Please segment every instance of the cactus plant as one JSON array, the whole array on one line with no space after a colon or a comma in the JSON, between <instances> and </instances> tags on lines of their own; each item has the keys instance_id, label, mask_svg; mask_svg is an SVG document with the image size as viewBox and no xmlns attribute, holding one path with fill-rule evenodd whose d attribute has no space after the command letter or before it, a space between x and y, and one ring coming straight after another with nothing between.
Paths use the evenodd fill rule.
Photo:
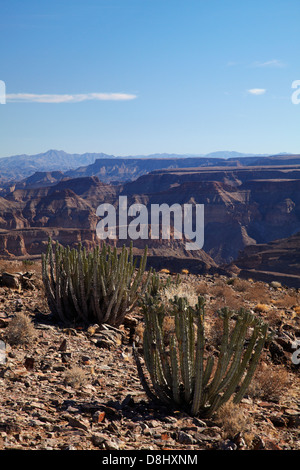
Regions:
<instances>
[{"instance_id":1,"label":"cactus plant","mask_svg":"<svg viewBox=\"0 0 300 470\"><path fill-rule=\"evenodd\" d=\"M171 310L169 314L173 315L175 324L174 333L169 336L166 342L163 323L166 306L161 303L158 297L147 295L143 307L145 324L143 350L145 363L152 386L152 390L148 383L142 365L135 346L133 350L140 378L146 392L151 400L158 400L170 406L182 408L192 415L201 415L209 417L234 395L233 400L236 404L242 399L253 376L266 338L267 330L267 325L251 313L242 309L235 313L226 308L221 309L220 314L223 319L223 335L217 358L207 353L204 324L205 300L199 296L197 306L192 307L188 304L187 299L175 297L170 303ZM231 321L235 323L234 327L230 328Z\"/></svg>"},{"instance_id":2,"label":"cactus plant","mask_svg":"<svg viewBox=\"0 0 300 470\"><path fill-rule=\"evenodd\" d=\"M101 324L106 323L117 327L123 322L125 315L131 311L137 303L139 295L146 291L151 274L151 268L144 280L144 276L147 259L147 247L145 247L144 253L141 258L139 268L135 267L138 261L133 259L132 243L128 250L124 245L119 255L116 248L112 248L104 243L101 249L98 245L89 254L80 244L78 249L61 246L56 242L54 251L52 247L52 240L49 239L47 250L42 257L42 274L46 295L51 312L63 323L96 323Z\"/></svg>"}]
</instances>

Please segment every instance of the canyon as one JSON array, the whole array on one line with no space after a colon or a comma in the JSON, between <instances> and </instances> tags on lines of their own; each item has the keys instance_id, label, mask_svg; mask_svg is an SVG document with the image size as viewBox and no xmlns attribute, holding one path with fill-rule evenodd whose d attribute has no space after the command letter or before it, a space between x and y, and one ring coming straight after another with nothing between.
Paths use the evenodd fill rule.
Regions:
<instances>
[{"instance_id":1,"label":"canyon","mask_svg":"<svg viewBox=\"0 0 300 470\"><path fill-rule=\"evenodd\" d=\"M300 239L300 155L252 156L225 158L205 157L165 158L108 158L104 155L86 166L65 170L64 165L59 169L35 172L23 178L8 179L1 173L0 206L0 257L9 259L19 257L24 259L38 257L44 251L50 237L65 245L76 246L79 242L90 248L99 242L96 236L97 217L95 212L100 204L109 203L117 207L119 195L127 196L129 204L139 203L149 207L153 204L204 204L204 244L202 249L195 252L186 250L184 240L178 240L171 236L170 240L134 240L134 250L137 257L148 244L148 263L157 269L164 268L178 272L184 268L193 273L239 273L247 277L273 278L298 286ZM124 240L111 240L112 245L121 246Z\"/></svg>"}]
</instances>

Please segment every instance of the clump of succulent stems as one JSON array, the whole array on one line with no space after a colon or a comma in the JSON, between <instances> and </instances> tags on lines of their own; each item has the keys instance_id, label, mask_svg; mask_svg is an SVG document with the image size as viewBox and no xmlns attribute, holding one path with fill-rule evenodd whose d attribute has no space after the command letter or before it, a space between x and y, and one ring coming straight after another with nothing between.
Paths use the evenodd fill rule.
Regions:
<instances>
[{"instance_id":1,"label":"clump of succulent stems","mask_svg":"<svg viewBox=\"0 0 300 470\"><path fill-rule=\"evenodd\" d=\"M136 349L133 345L133 351L142 385L150 399L163 403L170 407L183 409L193 416L198 415L210 417L225 403L232 397L234 403L239 403L244 396L254 374L267 334L267 325L252 313L242 309L238 312L233 312L226 308L222 308L219 313L223 321L223 330L221 343L218 351L213 354L208 352L207 343L205 335L205 299L198 296L198 303L194 306L190 306L186 298L173 297L167 306L158 295L153 296L147 292L142 305L144 316L143 350L144 360L148 373L148 380ZM174 332L164 330L164 320L166 315L173 317L174 325Z\"/></svg>"},{"instance_id":2,"label":"clump of succulent stems","mask_svg":"<svg viewBox=\"0 0 300 470\"><path fill-rule=\"evenodd\" d=\"M47 251L42 257L42 276L49 307L53 315L63 323L96 323L101 324L105 323L117 327L121 325L125 317L136 305L139 298L147 289L151 274L151 269L144 277L147 260L147 248L146 246L137 268L137 259L133 260L133 248L131 243L129 249L124 245L120 253L115 249L104 243L101 248L98 246L89 252L81 246L71 249L56 243L54 249L51 238L49 240Z\"/></svg>"}]
</instances>

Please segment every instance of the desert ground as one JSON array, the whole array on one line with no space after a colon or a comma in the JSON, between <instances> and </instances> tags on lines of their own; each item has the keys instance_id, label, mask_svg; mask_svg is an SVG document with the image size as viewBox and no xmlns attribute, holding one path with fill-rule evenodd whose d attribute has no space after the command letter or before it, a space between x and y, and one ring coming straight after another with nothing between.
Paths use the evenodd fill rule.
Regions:
<instances>
[{"instance_id":1,"label":"desert ground","mask_svg":"<svg viewBox=\"0 0 300 470\"><path fill-rule=\"evenodd\" d=\"M119 329L94 325L85 328L61 325L53 321L44 293L39 260L29 263L14 261L0 261L1 276L0 299L0 339L2 343L0 371L0 450L7 450L197 450L300 450L300 378L294 341L300 336L300 290L272 284L222 276L181 274L177 293L182 292L189 296L202 295L206 300L206 337L214 349L221 331L216 311L225 305L233 309L244 307L250 309L267 321L273 332L273 337L265 346L257 370L245 397L238 406L228 402L211 418L193 417L179 409L171 410L162 405L150 402L141 385L132 351L132 342L136 344L142 361L143 316L138 308L130 314ZM15 285L8 285L6 273L14 274ZM159 276L163 279L173 274L161 272Z\"/></svg>"}]
</instances>

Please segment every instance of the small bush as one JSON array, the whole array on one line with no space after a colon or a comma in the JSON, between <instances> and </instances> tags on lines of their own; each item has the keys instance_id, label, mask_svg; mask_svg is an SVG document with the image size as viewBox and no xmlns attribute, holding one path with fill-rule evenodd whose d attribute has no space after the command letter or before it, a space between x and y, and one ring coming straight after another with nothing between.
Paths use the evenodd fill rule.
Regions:
<instances>
[{"instance_id":1,"label":"small bush","mask_svg":"<svg viewBox=\"0 0 300 470\"><path fill-rule=\"evenodd\" d=\"M254 308L254 311L260 313L265 313L269 312L270 308L271 307L265 304L259 304L261 303L257 304Z\"/></svg>"},{"instance_id":2,"label":"small bush","mask_svg":"<svg viewBox=\"0 0 300 470\"><path fill-rule=\"evenodd\" d=\"M209 290L206 283L202 281L197 285L196 290L196 294L202 296L209 293Z\"/></svg>"},{"instance_id":3,"label":"small bush","mask_svg":"<svg viewBox=\"0 0 300 470\"><path fill-rule=\"evenodd\" d=\"M247 292L249 289L250 285L249 281L242 279L236 278L238 279L235 279L233 284L234 288L237 292Z\"/></svg>"},{"instance_id":4,"label":"small bush","mask_svg":"<svg viewBox=\"0 0 300 470\"><path fill-rule=\"evenodd\" d=\"M33 260L25 259L23 261L22 259L22 264L25 268L30 267L34 265L34 261Z\"/></svg>"},{"instance_id":5,"label":"small bush","mask_svg":"<svg viewBox=\"0 0 300 470\"><path fill-rule=\"evenodd\" d=\"M287 370L282 366L273 366L271 367L263 363L258 367L248 390L249 395L254 398L259 398L272 401L279 402L282 397L289 387L290 381L289 375Z\"/></svg>"},{"instance_id":6,"label":"small bush","mask_svg":"<svg viewBox=\"0 0 300 470\"><path fill-rule=\"evenodd\" d=\"M257 282L252 285L249 288L245 293L244 291L244 298L249 301L264 304L270 303L271 299L270 293L268 287L264 284Z\"/></svg>"},{"instance_id":7,"label":"small bush","mask_svg":"<svg viewBox=\"0 0 300 470\"><path fill-rule=\"evenodd\" d=\"M85 371L81 368L77 366L74 366L66 372L64 380L64 383L74 388L79 388L83 386L87 381L87 376Z\"/></svg>"},{"instance_id":8,"label":"small bush","mask_svg":"<svg viewBox=\"0 0 300 470\"><path fill-rule=\"evenodd\" d=\"M29 344L33 341L36 336L36 332L33 324L30 318L25 314L21 312L18 312L11 321L8 326L6 330L6 338L9 344L14 345L18 345Z\"/></svg>"},{"instance_id":9,"label":"small bush","mask_svg":"<svg viewBox=\"0 0 300 470\"><path fill-rule=\"evenodd\" d=\"M189 305L193 306L197 304L198 300L198 297L195 291L192 289L187 290L187 286L185 285L177 285L173 284L166 287L166 288L162 290L162 298L165 304L168 305L169 301L174 299L176 297L175 296L179 298L187 298Z\"/></svg>"},{"instance_id":10,"label":"small bush","mask_svg":"<svg viewBox=\"0 0 300 470\"><path fill-rule=\"evenodd\" d=\"M223 295L222 297L218 297L214 305L215 309L220 309L225 306L232 310L238 310L242 307L244 306L242 301L240 300L242 299L237 298L235 293L229 288L227 288L227 289L223 291Z\"/></svg>"},{"instance_id":11,"label":"small bush","mask_svg":"<svg viewBox=\"0 0 300 470\"><path fill-rule=\"evenodd\" d=\"M248 415L245 411L240 405L236 405L230 400L221 407L216 414L216 423L221 426L224 439L232 439L239 433L245 434L249 429L252 423Z\"/></svg>"},{"instance_id":12,"label":"small bush","mask_svg":"<svg viewBox=\"0 0 300 470\"><path fill-rule=\"evenodd\" d=\"M298 301L297 297L289 294L287 294L273 302L275 303L277 307L281 308L285 308L288 309L297 307ZM300 312L300 309L298 306L299 310Z\"/></svg>"}]
</instances>

